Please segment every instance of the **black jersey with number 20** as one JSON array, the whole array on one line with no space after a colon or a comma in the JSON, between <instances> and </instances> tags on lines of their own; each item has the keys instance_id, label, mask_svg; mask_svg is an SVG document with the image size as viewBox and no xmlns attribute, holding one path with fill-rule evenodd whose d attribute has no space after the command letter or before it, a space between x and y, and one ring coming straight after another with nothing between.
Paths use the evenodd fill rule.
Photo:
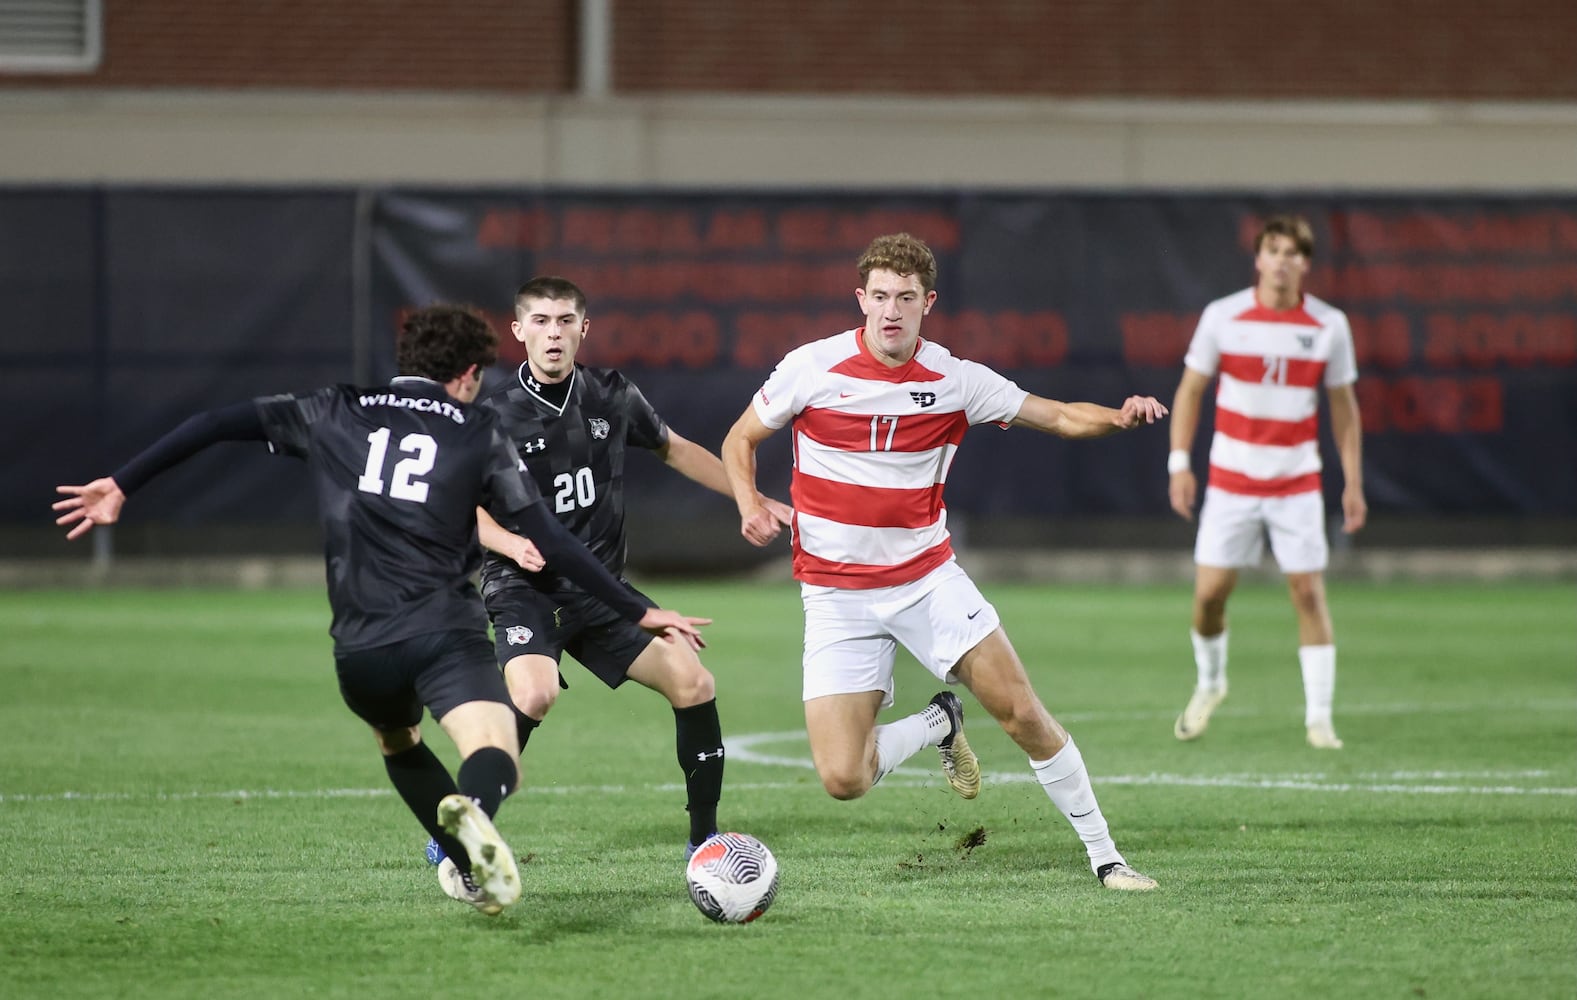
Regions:
<instances>
[{"instance_id":1,"label":"black jersey with number 20","mask_svg":"<svg viewBox=\"0 0 1577 1000\"><path fill-rule=\"evenodd\" d=\"M485 612L471 579L480 563L474 510L482 505L503 523L542 498L490 411L453 400L439 383L420 377L398 377L388 385L369 389L340 385L305 394L260 397L255 402L273 450L308 460L315 486L324 540L333 635L337 651L369 648L436 631L488 627Z\"/></svg>"},{"instance_id":2,"label":"black jersey with number 20","mask_svg":"<svg viewBox=\"0 0 1577 1000\"><path fill-rule=\"evenodd\" d=\"M542 386L532 376L526 363L521 364L516 378L478 402L497 413L504 430L555 516L593 552L613 575L622 574L626 557L623 486L626 445L655 450L667 446L669 428L634 384L616 370L575 366L567 385ZM548 569L529 574L512 561L488 551L483 571L483 586L486 591L524 581L543 593L575 592L582 589ZM501 525L512 530L517 526L500 518Z\"/></svg>"}]
</instances>

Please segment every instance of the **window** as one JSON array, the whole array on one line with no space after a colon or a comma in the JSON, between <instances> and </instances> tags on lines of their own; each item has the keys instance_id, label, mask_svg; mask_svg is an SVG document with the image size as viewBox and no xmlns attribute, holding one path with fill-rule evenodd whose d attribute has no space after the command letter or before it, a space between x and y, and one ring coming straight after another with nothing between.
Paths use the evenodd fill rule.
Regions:
<instances>
[{"instance_id":1,"label":"window","mask_svg":"<svg viewBox=\"0 0 1577 1000\"><path fill-rule=\"evenodd\" d=\"M97 69L102 59L102 0L6 0L0 3L0 72L27 73L88 73Z\"/></svg>"}]
</instances>

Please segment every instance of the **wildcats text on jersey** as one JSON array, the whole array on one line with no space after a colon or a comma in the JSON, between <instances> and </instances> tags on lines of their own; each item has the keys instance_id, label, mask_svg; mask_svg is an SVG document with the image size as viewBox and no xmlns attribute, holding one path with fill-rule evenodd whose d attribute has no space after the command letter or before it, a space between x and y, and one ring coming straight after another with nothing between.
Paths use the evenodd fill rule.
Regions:
<instances>
[{"instance_id":1,"label":"wildcats text on jersey","mask_svg":"<svg viewBox=\"0 0 1577 1000\"><path fill-rule=\"evenodd\" d=\"M464 424L466 420L464 410L448 401L416 396L404 396L387 393L376 394L364 394L359 397L359 403L363 407L385 406L434 413L447 417L458 424Z\"/></svg>"}]
</instances>

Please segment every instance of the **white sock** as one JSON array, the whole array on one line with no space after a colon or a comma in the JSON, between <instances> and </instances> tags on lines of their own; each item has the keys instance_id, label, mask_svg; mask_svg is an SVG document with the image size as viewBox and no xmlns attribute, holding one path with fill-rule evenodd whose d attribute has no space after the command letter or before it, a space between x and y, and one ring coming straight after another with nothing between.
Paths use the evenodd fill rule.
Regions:
<instances>
[{"instance_id":1,"label":"white sock","mask_svg":"<svg viewBox=\"0 0 1577 1000\"><path fill-rule=\"evenodd\" d=\"M951 722L945 711L938 705L929 705L923 711L908 716L889 724L878 726L875 731L878 765L873 784L925 747L937 745L951 731Z\"/></svg>"},{"instance_id":2,"label":"white sock","mask_svg":"<svg viewBox=\"0 0 1577 1000\"><path fill-rule=\"evenodd\" d=\"M1197 670L1197 687L1201 690L1224 691L1227 687L1226 673L1228 649L1228 631L1224 630L1216 636L1206 637L1191 628L1190 633Z\"/></svg>"},{"instance_id":3,"label":"white sock","mask_svg":"<svg viewBox=\"0 0 1577 1000\"><path fill-rule=\"evenodd\" d=\"M1306 727L1331 724L1336 665L1334 645L1301 646L1298 651L1301 667L1306 703Z\"/></svg>"},{"instance_id":4,"label":"white sock","mask_svg":"<svg viewBox=\"0 0 1577 1000\"><path fill-rule=\"evenodd\" d=\"M1117 849L1098 805L1080 752L1070 736L1064 747L1049 760L1039 761L1030 758L1029 763L1046 794L1069 821L1085 845L1093 872L1108 863L1122 863L1124 859Z\"/></svg>"}]
</instances>

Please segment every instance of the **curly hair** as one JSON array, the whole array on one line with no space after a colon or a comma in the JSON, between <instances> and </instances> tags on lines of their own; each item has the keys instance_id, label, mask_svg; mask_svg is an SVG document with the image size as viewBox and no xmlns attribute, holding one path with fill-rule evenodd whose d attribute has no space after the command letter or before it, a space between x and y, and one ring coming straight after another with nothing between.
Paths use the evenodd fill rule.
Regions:
<instances>
[{"instance_id":1,"label":"curly hair","mask_svg":"<svg viewBox=\"0 0 1577 1000\"><path fill-rule=\"evenodd\" d=\"M937 273L935 257L929 247L920 239L906 232L880 236L873 240L860 257L858 265L861 287L865 287L871 270L888 270L901 276L914 275L919 279L923 289L927 294L935 288Z\"/></svg>"},{"instance_id":2,"label":"curly hair","mask_svg":"<svg viewBox=\"0 0 1577 1000\"><path fill-rule=\"evenodd\" d=\"M423 376L439 382L448 382L460 376L474 364L483 370L497 361L498 337L488 320L475 309L462 305L438 304L414 311L403 320L396 347L396 361L399 374Z\"/></svg>"},{"instance_id":3,"label":"curly hair","mask_svg":"<svg viewBox=\"0 0 1577 1000\"><path fill-rule=\"evenodd\" d=\"M1307 220L1300 216L1290 215L1278 215L1267 220L1255 240L1254 249L1257 255L1267 237L1274 235L1286 236L1292 239L1299 253L1310 260L1314 257L1315 242L1312 229Z\"/></svg>"}]
</instances>

